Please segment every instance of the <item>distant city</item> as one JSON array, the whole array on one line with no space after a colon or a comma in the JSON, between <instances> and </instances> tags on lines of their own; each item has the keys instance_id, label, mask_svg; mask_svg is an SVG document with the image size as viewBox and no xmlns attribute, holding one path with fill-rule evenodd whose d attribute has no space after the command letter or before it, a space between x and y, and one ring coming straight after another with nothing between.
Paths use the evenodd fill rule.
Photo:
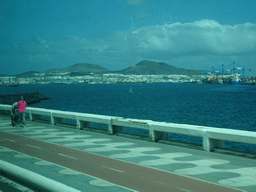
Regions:
<instances>
[{"instance_id":1,"label":"distant city","mask_svg":"<svg viewBox=\"0 0 256 192\"><path fill-rule=\"evenodd\" d=\"M32 71L17 75L0 75L0 85L5 86L16 86L30 84L81 84L79 83L88 84L132 84L155 83L196 83L203 84L201 83L212 84L241 84L256 85L256 77L249 77L245 75L245 69L240 67L234 62L232 69L225 69L223 65L221 70L214 69L210 71L196 70L191 70L179 68L161 62L159 63L151 61L145 61L145 60L120 71L110 71L98 65L82 63L74 65L70 67L50 70L41 73Z\"/></svg>"},{"instance_id":2,"label":"distant city","mask_svg":"<svg viewBox=\"0 0 256 192\"><path fill-rule=\"evenodd\" d=\"M193 82L197 82L201 81L204 76L200 75L201 71L197 70L189 70L175 67L161 62L159 63L152 61L143 60L135 65L133 65L125 69L118 71L111 71L100 66L95 64L82 63L76 64L66 68L52 69L41 73L37 72L27 72L22 74L10 76L4 75L0 76L0 85L14 86L28 84L76 84L80 83L91 84L124 84L147 83L152 83L169 82L178 83Z\"/></svg>"},{"instance_id":3,"label":"distant city","mask_svg":"<svg viewBox=\"0 0 256 192\"><path fill-rule=\"evenodd\" d=\"M49 74L41 73L35 73L30 77L20 77L10 76L0 77L0 85L5 86L14 86L32 84L77 84L81 83L86 84L132 84L155 83L196 83L203 84L201 83L214 84L223 84L223 80L222 78L211 75L191 75L193 76L185 75L179 75L175 74L171 75L135 75L113 74L110 73L101 75L97 74L92 74L80 76L70 76L68 72L63 73L47 73ZM246 81L244 81L244 84L248 84L255 85L256 83L256 78L246 78ZM224 79L227 79L225 75Z\"/></svg>"},{"instance_id":4,"label":"distant city","mask_svg":"<svg viewBox=\"0 0 256 192\"><path fill-rule=\"evenodd\" d=\"M203 75L187 76L189 75L134 75L112 74L112 73L99 75L100 74L92 74L81 76L70 76L68 72L63 73L48 73L47 75L44 73L34 73L34 77L20 77L10 76L0 77L0 85L12 86L30 84L76 84L80 83L91 84L127 84L158 83L170 82L175 83L192 83L201 82L205 76Z\"/></svg>"}]
</instances>

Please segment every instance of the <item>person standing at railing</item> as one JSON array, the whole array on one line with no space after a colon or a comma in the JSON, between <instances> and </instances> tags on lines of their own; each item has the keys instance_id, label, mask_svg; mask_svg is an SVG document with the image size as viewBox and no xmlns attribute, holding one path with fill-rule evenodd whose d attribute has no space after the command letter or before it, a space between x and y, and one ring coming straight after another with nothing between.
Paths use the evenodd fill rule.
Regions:
<instances>
[{"instance_id":1,"label":"person standing at railing","mask_svg":"<svg viewBox=\"0 0 256 192\"><path fill-rule=\"evenodd\" d=\"M24 128L26 125L26 119L25 121L26 109L27 105L26 100L25 102L23 96L21 96L21 100L18 102L17 106L19 107L18 111L19 115L19 124L23 124Z\"/></svg>"}]
</instances>

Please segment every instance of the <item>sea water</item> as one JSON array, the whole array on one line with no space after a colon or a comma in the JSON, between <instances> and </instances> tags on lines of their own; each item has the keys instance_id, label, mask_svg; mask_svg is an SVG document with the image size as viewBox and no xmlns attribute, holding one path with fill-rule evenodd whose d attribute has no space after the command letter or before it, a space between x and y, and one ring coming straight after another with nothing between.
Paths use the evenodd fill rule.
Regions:
<instances>
[{"instance_id":1,"label":"sea water","mask_svg":"<svg viewBox=\"0 0 256 192\"><path fill-rule=\"evenodd\" d=\"M250 85L217 85L184 83L153 83L151 84L71 84L23 85L17 87L0 87L0 94L14 94L18 92L22 93L38 91L51 98L49 100L45 100L29 106L35 107L68 111L96 114L138 119L152 120L154 121L205 126L229 129L256 131L256 86ZM239 144L228 142L228 148L238 148L244 150L256 152L255 145ZM173 139L195 143L202 143L201 138L196 138L185 136L177 136L171 135ZM148 134L144 131L134 129L137 133L135 134ZM129 93L131 87L134 93Z\"/></svg>"}]
</instances>

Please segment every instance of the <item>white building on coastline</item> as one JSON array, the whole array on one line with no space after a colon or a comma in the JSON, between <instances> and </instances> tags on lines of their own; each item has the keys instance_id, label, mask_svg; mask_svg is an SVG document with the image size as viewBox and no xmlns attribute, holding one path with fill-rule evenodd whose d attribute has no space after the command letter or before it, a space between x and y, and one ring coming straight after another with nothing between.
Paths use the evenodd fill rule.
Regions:
<instances>
[{"instance_id":1,"label":"white building on coastline","mask_svg":"<svg viewBox=\"0 0 256 192\"><path fill-rule=\"evenodd\" d=\"M31 76L27 77L20 77L10 76L0 77L0 83L5 85L13 83L20 84L52 84L50 83L57 84L75 84L79 83L94 84L120 84L151 83L162 83L167 82L178 83L191 82L191 79L195 80L199 80L203 77L199 76L195 76L191 77L186 75L178 75L174 74L166 75L129 75L110 73L100 75L96 74L92 74L81 76L70 76L69 73L53 73L49 74L41 73L36 73Z\"/></svg>"}]
</instances>

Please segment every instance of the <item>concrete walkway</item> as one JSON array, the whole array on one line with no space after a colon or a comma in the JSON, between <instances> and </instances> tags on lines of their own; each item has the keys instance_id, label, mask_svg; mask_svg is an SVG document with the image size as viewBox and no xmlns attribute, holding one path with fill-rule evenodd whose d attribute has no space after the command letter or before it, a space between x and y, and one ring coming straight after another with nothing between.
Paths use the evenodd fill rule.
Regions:
<instances>
[{"instance_id":1,"label":"concrete walkway","mask_svg":"<svg viewBox=\"0 0 256 192\"><path fill-rule=\"evenodd\" d=\"M168 145L103 134L73 129L63 126L57 126L41 123L27 121L27 128L17 127L11 127L9 117L0 116L0 159L4 161L20 167L61 183L80 191L122 191L155 191L154 189L140 188L141 186L150 185L155 178L147 178L155 175L157 173L165 175L162 179L159 178L158 183L153 186L158 189L162 188L166 191L165 187L170 187L171 191L249 191L256 191L256 161L244 158L213 153L208 153L203 151ZM131 170L137 171L135 176L127 175L124 183L120 177ZM81 163L87 168L71 166L83 155ZM44 158L51 156L48 152L58 150L58 157L50 159ZM43 142L47 146L44 151L39 150ZM93 168L101 163L101 169L95 169ZM179 184L177 177L181 179L183 183ZM97 159L91 159L92 155L96 155ZM107 175L112 175L114 179L109 179ZM217 187L215 190L209 190L210 187ZM137 185L131 183L136 179ZM193 185L197 187L201 186L204 188L193 188ZM141 178L146 178L148 183ZM139 174L145 172L144 176ZM111 160L110 164L105 163ZM63 164L63 159L67 160ZM94 174L98 172L103 174Z\"/></svg>"}]
</instances>

